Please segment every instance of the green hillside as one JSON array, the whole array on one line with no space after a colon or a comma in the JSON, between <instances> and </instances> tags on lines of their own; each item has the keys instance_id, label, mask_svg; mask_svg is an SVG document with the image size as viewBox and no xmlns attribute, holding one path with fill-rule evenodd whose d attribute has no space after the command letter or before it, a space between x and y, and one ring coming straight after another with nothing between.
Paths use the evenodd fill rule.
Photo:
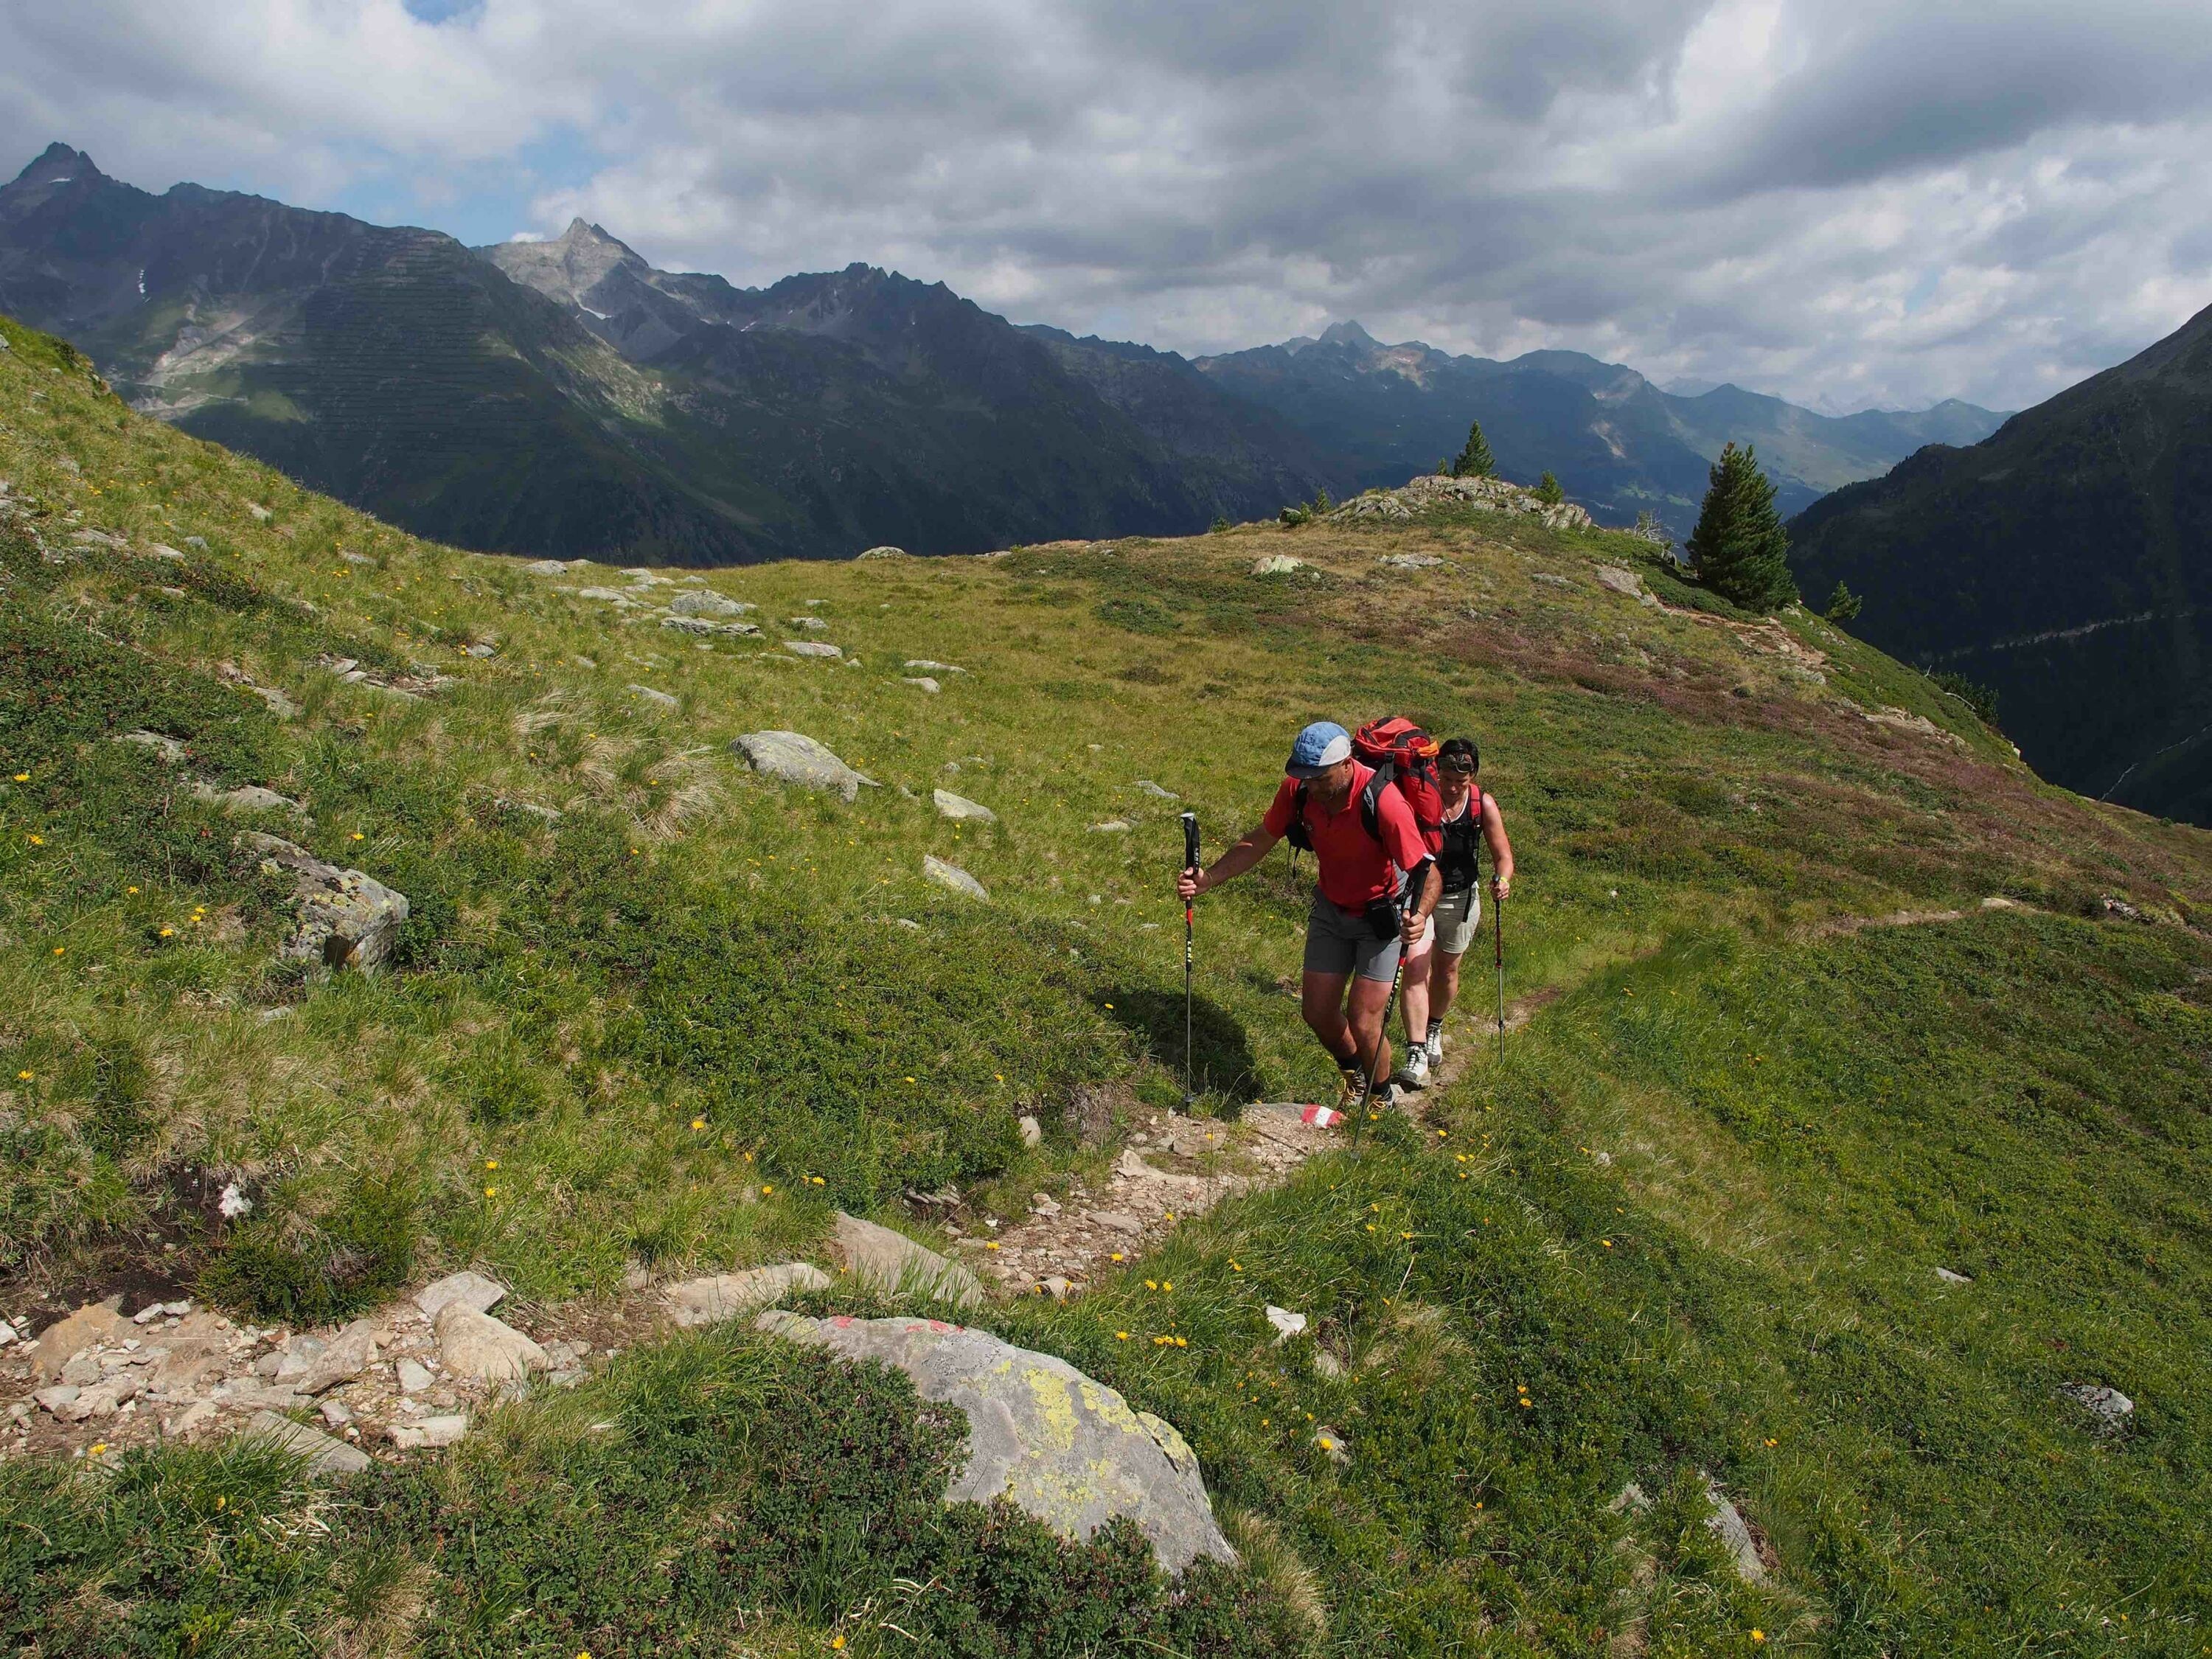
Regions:
<instances>
[{"instance_id":1,"label":"green hillside","mask_svg":"<svg viewBox=\"0 0 2212 1659\"><path fill-rule=\"evenodd\" d=\"M2212 838L2051 788L1928 680L1806 613L1745 618L1681 587L1635 538L1471 511L1016 550L986 558L770 564L654 584L604 568L545 569L422 543L120 405L66 346L0 322L0 1309L25 1337L88 1299L205 1298L257 1326L330 1324L466 1267L511 1287L502 1318L592 1351L575 1387L519 1389L449 1452L394 1452L335 1484L253 1439L158 1445L144 1413L72 1430L28 1407L0 1430L0 1634L27 1654L2201 1654L2212 1641ZM1182 1431L1240 1559L1166 1581L1126 1528L1072 1546L1011 1510L937 1504L963 1430L892 1371L851 1370L736 1323L678 1334L649 1322L647 1285L818 1251L840 1207L990 1267L988 1223L1079 1202L1182 1096L1177 810L1198 812L1210 857L1257 816L1298 725L1390 710L1479 738L1522 861L1505 934L1519 1025L1495 1056L1475 962L1450 1086L1096 1267L1064 1303L1011 1272L969 1321L1067 1361ZM1200 1116L1249 1160L1251 1103L1334 1089L1294 1000L1305 889L1280 859L1200 904L1195 1054ZM294 902L239 833L273 833L407 895L394 955L374 975L280 959ZM756 775L730 743L771 729L809 733L876 782L849 801ZM1710 1480L1753 1528L1754 1583L1708 1524ZM760 636L686 629L717 611L690 591L746 602ZM2062 1389L2118 1388L2135 1408L2110 1430ZM867 1313L894 1306L844 1285L795 1305ZM927 879L930 854L981 881L985 903ZM937 788L992 808L994 824L941 817ZM1310 1334L1278 1345L1267 1304L1304 1313ZM35 1386L0 1346L0 1401Z\"/></svg>"}]
</instances>

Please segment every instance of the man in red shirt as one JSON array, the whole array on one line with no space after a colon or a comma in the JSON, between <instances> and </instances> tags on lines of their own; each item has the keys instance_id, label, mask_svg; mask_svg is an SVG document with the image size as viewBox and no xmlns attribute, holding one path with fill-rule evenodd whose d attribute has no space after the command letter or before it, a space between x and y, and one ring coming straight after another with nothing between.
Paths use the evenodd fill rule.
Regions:
<instances>
[{"instance_id":1,"label":"man in red shirt","mask_svg":"<svg viewBox=\"0 0 2212 1659\"><path fill-rule=\"evenodd\" d=\"M1294 744L1282 783L1262 821L1209 868L1181 875L1177 892L1185 901L1246 872L1285 836L1316 851L1319 873L1304 947L1302 1002L1305 1022L1340 1064L1346 1098L1353 1104L1365 1091L1365 1079L1389 1077L1390 1055L1382 1019L1402 951L1422 939L1442 885L1409 805L1395 787L1368 788L1374 772L1353 758L1350 737L1343 727L1324 720L1306 726Z\"/></svg>"}]
</instances>

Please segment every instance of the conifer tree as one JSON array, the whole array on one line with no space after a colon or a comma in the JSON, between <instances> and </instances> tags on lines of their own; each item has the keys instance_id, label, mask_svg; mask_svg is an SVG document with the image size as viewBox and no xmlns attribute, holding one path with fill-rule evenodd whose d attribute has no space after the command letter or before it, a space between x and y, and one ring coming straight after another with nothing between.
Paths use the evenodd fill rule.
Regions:
<instances>
[{"instance_id":1,"label":"conifer tree","mask_svg":"<svg viewBox=\"0 0 2212 1659\"><path fill-rule=\"evenodd\" d=\"M1564 489L1553 472L1547 469L1542 474L1533 493L1537 500L1547 505L1558 505L1565 501Z\"/></svg>"},{"instance_id":2,"label":"conifer tree","mask_svg":"<svg viewBox=\"0 0 2212 1659\"><path fill-rule=\"evenodd\" d=\"M1788 540L1774 504L1775 489L1757 464L1753 447L1729 443L1709 472L1709 486L1696 528L1686 545L1700 580L1715 592L1747 609L1771 611L1796 599L1796 590L1786 562Z\"/></svg>"},{"instance_id":3,"label":"conifer tree","mask_svg":"<svg viewBox=\"0 0 2212 1659\"><path fill-rule=\"evenodd\" d=\"M1464 477L1480 477L1491 476L1495 467L1494 458L1483 434L1480 422L1472 422L1466 445L1451 467L1452 476Z\"/></svg>"}]
</instances>

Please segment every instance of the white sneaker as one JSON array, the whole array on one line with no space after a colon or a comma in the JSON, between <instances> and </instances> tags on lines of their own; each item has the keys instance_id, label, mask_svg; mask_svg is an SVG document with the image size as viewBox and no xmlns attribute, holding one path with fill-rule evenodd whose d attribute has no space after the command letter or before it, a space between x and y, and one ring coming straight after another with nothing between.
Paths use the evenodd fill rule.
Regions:
<instances>
[{"instance_id":1,"label":"white sneaker","mask_svg":"<svg viewBox=\"0 0 2212 1659\"><path fill-rule=\"evenodd\" d=\"M1413 1090L1425 1090L1428 1081L1431 1060L1426 1046L1415 1046L1410 1048L1394 1077L1394 1082Z\"/></svg>"},{"instance_id":2,"label":"white sneaker","mask_svg":"<svg viewBox=\"0 0 2212 1659\"><path fill-rule=\"evenodd\" d=\"M1441 1028L1431 1030L1424 1047L1429 1067L1432 1070L1441 1064L1443 1048L1443 1038Z\"/></svg>"}]
</instances>

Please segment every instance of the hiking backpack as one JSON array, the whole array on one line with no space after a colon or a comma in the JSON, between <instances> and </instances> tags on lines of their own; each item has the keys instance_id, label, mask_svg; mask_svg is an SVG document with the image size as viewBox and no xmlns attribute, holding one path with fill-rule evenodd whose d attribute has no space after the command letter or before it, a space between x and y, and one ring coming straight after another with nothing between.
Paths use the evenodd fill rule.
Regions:
<instances>
[{"instance_id":1,"label":"hiking backpack","mask_svg":"<svg viewBox=\"0 0 2212 1659\"><path fill-rule=\"evenodd\" d=\"M1364 725L1352 737L1353 756L1374 772L1358 798L1362 825L1370 837L1380 844L1379 799L1383 789L1395 787L1409 805L1426 850L1433 857L1443 845L1442 798L1435 763L1441 744L1426 732L1404 717L1389 717ZM1285 837L1294 848L1311 850L1311 839L1305 816L1309 785L1302 780L1295 789L1291 823Z\"/></svg>"}]
</instances>

